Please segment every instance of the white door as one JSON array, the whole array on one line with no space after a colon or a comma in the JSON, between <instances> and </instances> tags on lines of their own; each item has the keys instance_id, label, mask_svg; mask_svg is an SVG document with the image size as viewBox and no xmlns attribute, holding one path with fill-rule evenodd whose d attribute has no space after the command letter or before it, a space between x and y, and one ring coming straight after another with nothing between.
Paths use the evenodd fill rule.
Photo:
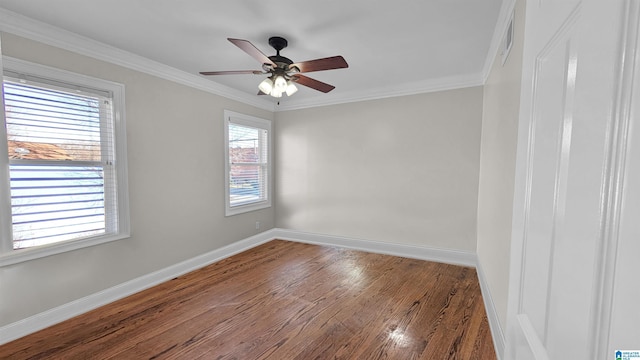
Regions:
<instances>
[{"instance_id":1,"label":"white door","mask_svg":"<svg viewBox=\"0 0 640 360\"><path fill-rule=\"evenodd\" d=\"M620 150L620 143L615 141L618 131L621 64L629 4L640 0L527 0L523 70L514 202L509 304L506 337L505 359L609 359L606 336L610 321L603 313L608 300L603 292L611 282L606 279L611 273L607 253L612 248L610 228L615 196L613 186L615 178L612 168L615 153Z\"/></svg>"}]
</instances>

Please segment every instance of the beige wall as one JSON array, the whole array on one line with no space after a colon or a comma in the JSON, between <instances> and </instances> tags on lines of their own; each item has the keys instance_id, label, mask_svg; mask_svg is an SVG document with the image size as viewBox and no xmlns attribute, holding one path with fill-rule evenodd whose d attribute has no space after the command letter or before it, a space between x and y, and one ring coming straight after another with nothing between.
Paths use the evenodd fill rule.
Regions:
<instances>
[{"instance_id":1,"label":"beige wall","mask_svg":"<svg viewBox=\"0 0 640 360\"><path fill-rule=\"evenodd\" d=\"M482 87L470 88L276 113L276 226L303 231L404 244L470 251L476 250L476 220L482 102Z\"/></svg>"},{"instance_id":2,"label":"beige wall","mask_svg":"<svg viewBox=\"0 0 640 360\"><path fill-rule=\"evenodd\" d=\"M509 278L511 227L515 173L517 133L517 128L519 113L524 25L524 0L518 0L516 4L514 24L514 42L509 56L503 67L499 52L484 88L484 94L478 206L478 233L477 248L478 262L485 275L501 326L505 329L506 321Z\"/></svg>"},{"instance_id":3,"label":"beige wall","mask_svg":"<svg viewBox=\"0 0 640 360\"><path fill-rule=\"evenodd\" d=\"M227 109L272 120L274 114L211 94L154 77L3 33L2 48L5 55L125 84L131 219L132 236L128 239L21 263L0 268L0 326L10 323L223 246L257 233L254 221L261 221L262 231L275 226L274 208L226 218L224 214L223 135L223 110Z\"/></svg>"}]
</instances>

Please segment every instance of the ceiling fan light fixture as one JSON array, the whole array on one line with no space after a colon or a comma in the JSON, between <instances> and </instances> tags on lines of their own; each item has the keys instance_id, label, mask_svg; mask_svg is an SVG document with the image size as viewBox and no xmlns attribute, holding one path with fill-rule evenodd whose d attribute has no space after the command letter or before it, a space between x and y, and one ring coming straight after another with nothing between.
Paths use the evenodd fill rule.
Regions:
<instances>
[{"instance_id":1,"label":"ceiling fan light fixture","mask_svg":"<svg viewBox=\"0 0 640 360\"><path fill-rule=\"evenodd\" d=\"M282 97L283 92L278 89L274 87L270 94L273 97L278 98Z\"/></svg>"},{"instance_id":2,"label":"ceiling fan light fixture","mask_svg":"<svg viewBox=\"0 0 640 360\"><path fill-rule=\"evenodd\" d=\"M292 81L289 81L287 86L286 91L287 96L291 96L292 95L298 91L298 89Z\"/></svg>"},{"instance_id":3,"label":"ceiling fan light fixture","mask_svg":"<svg viewBox=\"0 0 640 360\"><path fill-rule=\"evenodd\" d=\"M270 94L272 91L274 87L273 85L273 81L269 78L265 78L258 86L259 90L266 94Z\"/></svg>"},{"instance_id":4,"label":"ceiling fan light fixture","mask_svg":"<svg viewBox=\"0 0 640 360\"><path fill-rule=\"evenodd\" d=\"M281 93L287 90L287 80L281 75L277 75L274 81L274 88L276 89Z\"/></svg>"}]
</instances>

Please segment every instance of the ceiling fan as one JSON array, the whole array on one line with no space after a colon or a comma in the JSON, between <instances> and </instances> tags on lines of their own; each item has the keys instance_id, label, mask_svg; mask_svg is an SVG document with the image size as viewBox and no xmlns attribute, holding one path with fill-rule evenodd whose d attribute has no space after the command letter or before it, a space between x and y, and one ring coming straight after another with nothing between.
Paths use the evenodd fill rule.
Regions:
<instances>
[{"instance_id":1,"label":"ceiling fan","mask_svg":"<svg viewBox=\"0 0 640 360\"><path fill-rule=\"evenodd\" d=\"M295 83L326 93L334 89L335 86L316 80L301 74L310 72L346 68L349 66L342 56L336 56L294 63L292 60L280 55L280 50L286 48L288 44L287 40L281 37L276 36L269 38L269 43L276 51L276 55L271 56L267 56L254 46L251 42L241 39L228 38L229 41L263 64L261 70L212 71L199 72L204 75L257 74L255 75L270 74L270 76L262 81L258 86L259 90L258 95L270 95L279 99L284 93L291 97L297 90Z\"/></svg>"}]
</instances>

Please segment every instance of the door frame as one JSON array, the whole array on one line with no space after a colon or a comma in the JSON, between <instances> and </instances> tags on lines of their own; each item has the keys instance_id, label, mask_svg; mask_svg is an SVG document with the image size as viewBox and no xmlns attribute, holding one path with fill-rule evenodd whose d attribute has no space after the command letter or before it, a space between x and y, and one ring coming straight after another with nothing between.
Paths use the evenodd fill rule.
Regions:
<instances>
[{"instance_id":1,"label":"door frame","mask_svg":"<svg viewBox=\"0 0 640 360\"><path fill-rule=\"evenodd\" d=\"M640 89L636 74L640 71L640 0L625 0L623 20L620 32L621 37L619 46L616 76L616 97L613 109L608 150L608 159L602 208L602 229L596 275L597 280L593 295L593 304L594 314L591 320L591 352L598 358L606 359L611 355L609 347L611 343L610 335L617 257L619 242L631 239L620 239L619 235L621 214L623 210L623 200L628 148L629 133L632 122L632 110L640 101L634 91Z\"/></svg>"}]
</instances>

